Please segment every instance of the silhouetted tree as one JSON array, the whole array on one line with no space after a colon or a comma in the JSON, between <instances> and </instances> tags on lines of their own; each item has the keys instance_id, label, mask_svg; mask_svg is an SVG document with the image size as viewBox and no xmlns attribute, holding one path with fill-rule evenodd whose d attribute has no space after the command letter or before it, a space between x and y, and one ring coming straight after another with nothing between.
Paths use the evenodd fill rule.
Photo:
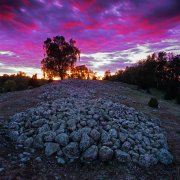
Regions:
<instances>
[{"instance_id":1,"label":"silhouetted tree","mask_svg":"<svg viewBox=\"0 0 180 180\"><path fill-rule=\"evenodd\" d=\"M44 77L48 77L50 79L56 76L59 76L62 80L65 76L68 69L69 70L73 68L78 58L80 58L80 51L75 45L75 41L72 39L71 38L69 42L66 42L65 38L62 36L57 36L52 39L51 38L47 38L43 45L45 52L45 58L41 61L42 69L44 76Z\"/></svg>"},{"instance_id":2,"label":"silhouetted tree","mask_svg":"<svg viewBox=\"0 0 180 180\"><path fill-rule=\"evenodd\" d=\"M104 75L103 80L109 80L111 76L111 74L110 70L106 70L108 71L105 71Z\"/></svg>"}]
</instances>

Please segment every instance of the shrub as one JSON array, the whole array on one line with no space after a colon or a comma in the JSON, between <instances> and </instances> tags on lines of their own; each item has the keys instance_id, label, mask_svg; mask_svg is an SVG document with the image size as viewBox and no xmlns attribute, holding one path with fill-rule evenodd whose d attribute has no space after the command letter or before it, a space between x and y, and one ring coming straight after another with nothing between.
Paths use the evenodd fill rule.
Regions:
<instances>
[{"instance_id":1,"label":"shrub","mask_svg":"<svg viewBox=\"0 0 180 180\"><path fill-rule=\"evenodd\" d=\"M176 100L177 104L180 104L180 88L177 93Z\"/></svg>"},{"instance_id":2,"label":"shrub","mask_svg":"<svg viewBox=\"0 0 180 180\"><path fill-rule=\"evenodd\" d=\"M158 102L156 98L151 98L149 102L148 103L149 106L154 108L158 108Z\"/></svg>"},{"instance_id":3,"label":"shrub","mask_svg":"<svg viewBox=\"0 0 180 180\"><path fill-rule=\"evenodd\" d=\"M16 90L16 82L13 80L8 80L4 82L3 86L4 92L7 92Z\"/></svg>"},{"instance_id":4,"label":"shrub","mask_svg":"<svg viewBox=\"0 0 180 180\"><path fill-rule=\"evenodd\" d=\"M0 87L0 93L3 93L4 89L3 91L3 87Z\"/></svg>"}]
</instances>

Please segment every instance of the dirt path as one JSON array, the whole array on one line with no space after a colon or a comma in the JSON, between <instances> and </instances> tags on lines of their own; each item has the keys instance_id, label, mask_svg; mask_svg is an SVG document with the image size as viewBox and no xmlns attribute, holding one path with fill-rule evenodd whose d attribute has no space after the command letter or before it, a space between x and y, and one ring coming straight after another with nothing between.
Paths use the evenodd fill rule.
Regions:
<instances>
[{"instance_id":1,"label":"dirt path","mask_svg":"<svg viewBox=\"0 0 180 180\"><path fill-rule=\"evenodd\" d=\"M115 83L103 81L100 84L111 86L111 92L103 91L96 93L97 97L107 97L113 101L123 103L140 111L143 112L149 116L159 118L161 119L162 127L164 127L167 133L167 137L169 146L175 159L174 163L168 166L158 165L148 169L143 169L134 165L120 165L114 162L107 164L100 164L86 165L79 163L68 164L62 167L58 166L55 159L48 159L38 151L34 156L40 156L42 160L39 162L35 161L33 157L29 163L24 165L19 162L17 158L20 150L17 150L12 142L8 138L6 134L6 128L3 126L7 121L10 116L18 112L23 111L38 104L42 100L37 97L43 92L44 87L28 90L4 94L0 96L0 175L1 179L73 179L165 179L180 179L180 117L179 106L172 102L168 102L160 99L160 109L156 110L148 107L147 102L152 95L134 90L133 87L120 83ZM118 99L119 95L126 97L124 98Z\"/></svg>"}]
</instances>

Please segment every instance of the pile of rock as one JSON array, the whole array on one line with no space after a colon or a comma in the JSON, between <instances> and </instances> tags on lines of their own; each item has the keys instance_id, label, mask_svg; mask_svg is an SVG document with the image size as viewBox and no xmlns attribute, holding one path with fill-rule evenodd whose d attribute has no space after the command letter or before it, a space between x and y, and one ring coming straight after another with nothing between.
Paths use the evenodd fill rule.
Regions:
<instances>
[{"instance_id":1,"label":"pile of rock","mask_svg":"<svg viewBox=\"0 0 180 180\"><path fill-rule=\"evenodd\" d=\"M58 89L59 85L48 90L45 95L48 94L49 100L51 96L56 96L56 100L43 102L36 107L30 109L25 112L15 114L11 119L9 126L9 136L19 145L26 148L43 149L46 155L49 156L56 155L58 163L63 164L66 162L73 161L77 159L86 162L91 162L95 160L106 161L116 160L120 162L134 162L146 167L156 164L159 162L166 164L172 163L173 158L168 149L167 142L162 129L160 127L157 120L149 118L131 108L121 104L115 103L106 99L97 98L92 98L91 93L82 88L79 92L66 87L66 93L67 97L61 96L61 91ZM53 95L53 89L55 89L55 93Z\"/></svg>"}]
</instances>

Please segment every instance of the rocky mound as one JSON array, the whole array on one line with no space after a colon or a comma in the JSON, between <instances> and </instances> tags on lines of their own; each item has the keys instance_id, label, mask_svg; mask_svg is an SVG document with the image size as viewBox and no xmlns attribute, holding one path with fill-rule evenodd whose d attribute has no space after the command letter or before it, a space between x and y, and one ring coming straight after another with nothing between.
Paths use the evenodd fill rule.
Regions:
<instances>
[{"instance_id":1,"label":"rocky mound","mask_svg":"<svg viewBox=\"0 0 180 180\"><path fill-rule=\"evenodd\" d=\"M108 99L96 98L93 94L95 90L95 87L90 90L77 86L76 89L71 89L71 86L63 86L63 90L60 83L47 88L41 98L47 98L48 100L40 104L36 107L30 109L25 112L15 114L11 119L9 126L9 135L20 147L27 148L42 149L48 157L49 156L56 155L58 163L62 163L76 160L77 159L84 162L91 162L96 160L107 161L116 160L120 162L132 162L137 163L142 166L148 167L159 162L166 164L172 163L173 158L169 151L166 139L163 131L159 125L158 120L149 118L133 109L122 104L114 103Z\"/></svg>"}]
</instances>

